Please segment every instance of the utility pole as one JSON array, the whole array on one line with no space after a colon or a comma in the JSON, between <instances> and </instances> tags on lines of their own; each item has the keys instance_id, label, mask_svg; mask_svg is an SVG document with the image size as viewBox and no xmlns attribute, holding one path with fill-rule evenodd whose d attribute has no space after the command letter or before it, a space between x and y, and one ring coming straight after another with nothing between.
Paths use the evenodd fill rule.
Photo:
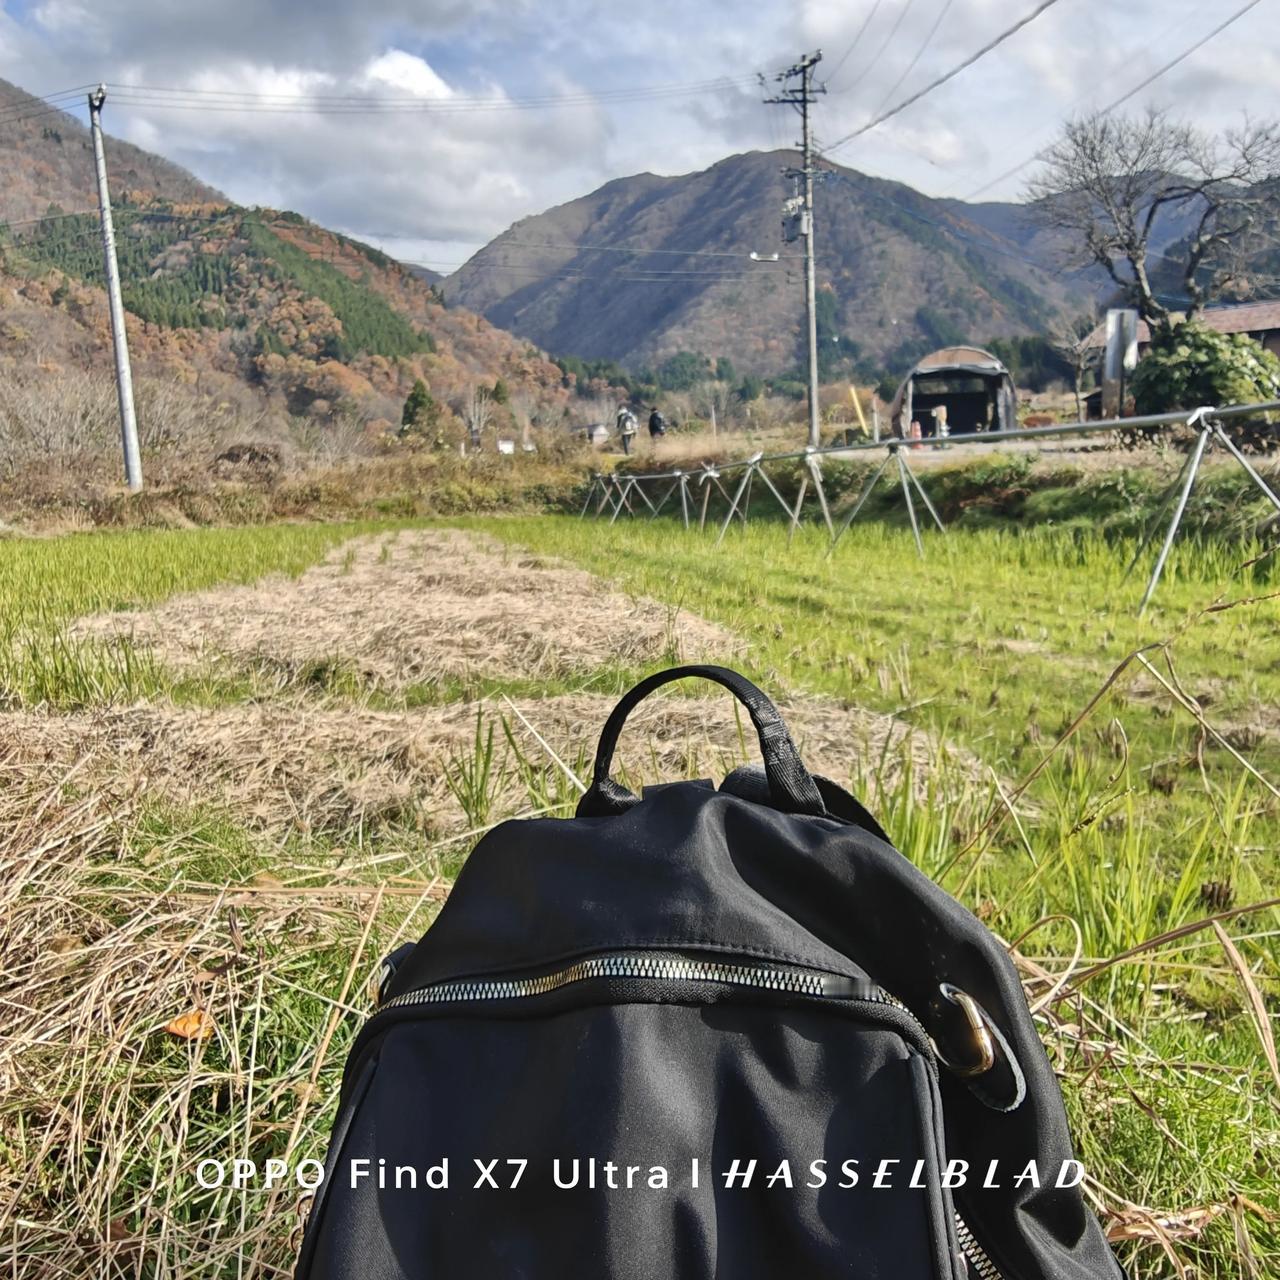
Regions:
<instances>
[{"instance_id":1,"label":"utility pole","mask_svg":"<svg viewBox=\"0 0 1280 1280\"><path fill-rule=\"evenodd\" d=\"M817 94L826 92L826 86L814 83L814 68L821 59L821 50L802 57L798 62L774 78L784 86L778 95L764 100L768 104L790 104L798 109L802 123L802 168L785 171L797 183L800 191L784 203L784 240L789 242L802 237L804 242L808 378L808 444L816 449L820 444L816 315L816 275L814 249L814 215L813 194L815 173L810 109Z\"/></svg>"},{"instance_id":2,"label":"utility pole","mask_svg":"<svg viewBox=\"0 0 1280 1280\"><path fill-rule=\"evenodd\" d=\"M110 319L115 359L126 483L131 493L141 490L143 482L127 340L101 127L101 110L106 98L106 86L100 85L88 98L97 181Z\"/></svg>"}]
</instances>

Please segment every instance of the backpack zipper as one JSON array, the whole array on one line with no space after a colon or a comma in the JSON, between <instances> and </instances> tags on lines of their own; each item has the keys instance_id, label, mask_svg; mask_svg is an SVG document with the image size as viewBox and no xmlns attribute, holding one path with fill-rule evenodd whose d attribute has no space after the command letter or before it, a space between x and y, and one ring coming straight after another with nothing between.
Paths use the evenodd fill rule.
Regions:
<instances>
[{"instance_id":1,"label":"backpack zipper","mask_svg":"<svg viewBox=\"0 0 1280 1280\"><path fill-rule=\"evenodd\" d=\"M889 1007L911 1019L924 1042L932 1045L925 1028L904 1003L881 988L844 976L814 970L766 965L737 964L673 953L623 952L590 956L549 973L523 978L479 978L441 981L391 998L377 1005L376 1015L405 1007L537 997L583 981L603 979L646 979L656 981L714 982L810 997L841 998ZM960 1249L981 1280L1006 1280L958 1213L953 1214Z\"/></svg>"},{"instance_id":2,"label":"backpack zipper","mask_svg":"<svg viewBox=\"0 0 1280 1280\"><path fill-rule=\"evenodd\" d=\"M981 1280L1005 1280L1005 1277L973 1235L971 1230L958 1212L953 1214L959 1244L963 1254Z\"/></svg>"},{"instance_id":3,"label":"backpack zipper","mask_svg":"<svg viewBox=\"0 0 1280 1280\"><path fill-rule=\"evenodd\" d=\"M378 1012L414 1005L532 997L552 992L578 982L596 979L632 978L659 981L696 981L717 982L815 997L842 997L889 1005L909 1013L903 1004L887 994L851 978L811 970L735 964L664 953L615 953L588 957L554 972L527 978L466 979L441 982L391 998L378 1006Z\"/></svg>"}]
</instances>

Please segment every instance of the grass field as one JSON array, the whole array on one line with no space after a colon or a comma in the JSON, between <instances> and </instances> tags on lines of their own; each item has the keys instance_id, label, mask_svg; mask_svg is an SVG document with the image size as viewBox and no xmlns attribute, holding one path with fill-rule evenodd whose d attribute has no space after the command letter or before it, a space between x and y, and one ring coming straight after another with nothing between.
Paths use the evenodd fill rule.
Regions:
<instances>
[{"instance_id":1,"label":"grass field","mask_svg":"<svg viewBox=\"0 0 1280 1280\"><path fill-rule=\"evenodd\" d=\"M856 526L828 561L821 539L760 524L713 541L666 524L616 525L546 517L463 522L464 535L373 525L97 534L0 545L0 866L3 1027L0 1038L0 1260L13 1276L288 1274L297 1192L202 1191L192 1174L203 1155L313 1155L322 1148L343 1055L367 1007L362 987L388 946L425 928L477 831L511 813L568 813L577 791L542 742L580 773L609 700L637 675L678 658L724 656L788 699L803 751L866 792L898 844L1015 946L1048 1049L1061 1075L1096 1201L1136 1276L1266 1277L1280 1270L1280 1114L1272 1031L1280 984L1277 907L1239 911L1280 894L1280 637L1273 562L1248 543L1190 542L1178 548L1154 609L1136 619L1141 581L1122 577L1131 547L1078 529L956 531L918 561L908 532L878 523ZM625 766L632 776L719 771L745 748L723 700L675 697L637 734Z\"/></svg>"}]
</instances>

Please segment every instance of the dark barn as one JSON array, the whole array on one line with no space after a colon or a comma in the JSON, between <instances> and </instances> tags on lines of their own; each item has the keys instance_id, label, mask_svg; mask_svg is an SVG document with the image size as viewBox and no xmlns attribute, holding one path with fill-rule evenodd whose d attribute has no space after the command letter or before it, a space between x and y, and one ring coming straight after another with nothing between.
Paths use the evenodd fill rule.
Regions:
<instances>
[{"instance_id":1,"label":"dark barn","mask_svg":"<svg viewBox=\"0 0 1280 1280\"><path fill-rule=\"evenodd\" d=\"M894 434L905 439L911 435L910 424L919 421L922 438L935 435L936 409L944 409L948 433L954 435L982 431L1011 429L1016 426L1016 393L1012 378L1005 367L996 357L978 347L946 347L930 354L917 363L904 380L892 402L891 417Z\"/></svg>"}]
</instances>

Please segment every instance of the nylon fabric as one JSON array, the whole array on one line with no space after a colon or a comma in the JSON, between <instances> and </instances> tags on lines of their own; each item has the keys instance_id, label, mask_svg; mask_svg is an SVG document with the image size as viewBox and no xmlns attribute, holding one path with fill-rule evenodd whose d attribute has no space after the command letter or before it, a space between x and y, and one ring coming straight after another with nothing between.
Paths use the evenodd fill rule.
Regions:
<instances>
[{"instance_id":1,"label":"nylon fabric","mask_svg":"<svg viewBox=\"0 0 1280 1280\"><path fill-rule=\"evenodd\" d=\"M401 1025L383 1038L373 1087L346 1137L340 1168L354 1158L385 1159L387 1170L449 1160L449 1190L381 1191L371 1184L330 1200L322 1219L311 1280L345 1280L354 1273L326 1264L327 1241L358 1238L371 1256L395 1261L376 1275L414 1280L440 1276L485 1280L513 1277L667 1277L750 1280L787 1276L846 1276L869 1280L938 1280L941 1255L933 1236L943 1211L940 1193L907 1188L871 1190L866 1169L859 1187L839 1189L841 1161L870 1150L891 1150L911 1164L925 1144L899 1120L930 1110L912 1054L896 1037L843 1016L791 1009L762 1020L750 1006L726 1002L700 1006L629 1004L567 1010L533 1024L496 1019L439 1017ZM586 1158L597 1152L640 1170L634 1189L587 1188ZM475 1158L531 1158L516 1190L507 1189L509 1166L495 1175L502 1189L474 1190ZM758 1161L750 1187L723 1185L733 1161ZM811 1160L829 1160L828 1186L807 1190ZM559 1190L552 1177L556 1158L566 1180L577 1157L580 1186ZM788 1158L793 1188L766 1182ZM663 1191L646 1185L653 1167L666 1169L670 1186ZM452 1079L485 1104L460 1106ZM436 1090L411 1094L409 1083L425 1079L440 1082ZM694 1159L701 1161L699 1187L690 1186ZM385 1240L368 1240L368 1223L376 1223ZM805 1083L805 1106L796 1107L799 1082Z\"/></svg>"},{"instance_id":2,"label":"nylon fabric","mask_svg":"<svg viewBox=\"0 0 1280 1280\"><path fill-rule=\"evenodd\" d=\"M1073 1148L1060 1092L1005 948L980 922L895 850L859 803L823 779L817 811L793 812L798 775L779 744L791 742L765 695L721 668L682 668L663 677L707 673L754 701L766 771L738 770L717 791L701 781L648 787L639 799L608 778L609 759L627 711L664 679L651 677L621 702L603 732L593 787L576 818L509 821L487 834L472 852L435 924L392 967L381 1010L361 1030L349 1057L330 1159L338 1173L351 1158L420 1167L447 1158L458 1180L446 1189L408 1193L334 1181L317 1200L298 1273L300 1280L430 1280L440 1277L602 1280L808 1278L971 1280L952 1223L956 1209L1005 1280L1123 1280L1123 1274L1079 1188L1051 1185ZM668 1189L555 1189L550 1162L575 1158L670 1169ZM976 1000L995 1035L996 1063L985 1075L966 1080L937 1064L975 1060L967 1017L941 993L945 982ZM756 1158L767 1172L789 1157L797 1186L730 1189L713 1181L729 1161ZM472 1187L473 1159L528 1158L530 1183L502 1193ZM863 1160L861 1189L801 1188L810 1160ZM932 1171L924 1189L866 1189L867 1166L883 1159ZM954 1159L973 1172L964 1185L944 1188L938 1175ZM424 1000L439 983L468 983L463 999ZM699 1188L686 1185L694 1158L707 1176ZM716 977L719 962L747 980ZM1034 1165L1041 1185L1015 1176Z\"/></svg>"}]
</instances>

